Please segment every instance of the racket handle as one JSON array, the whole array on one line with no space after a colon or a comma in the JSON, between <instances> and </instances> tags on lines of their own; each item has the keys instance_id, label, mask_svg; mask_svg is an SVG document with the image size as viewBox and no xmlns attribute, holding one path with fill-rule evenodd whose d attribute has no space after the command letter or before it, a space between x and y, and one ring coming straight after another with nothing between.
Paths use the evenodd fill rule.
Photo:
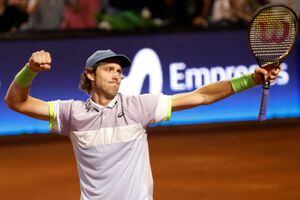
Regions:
<instances>
[{"instance_id":1,"label":"racket handle","mask_svg":"<svg viewBox=\"0 0 300 200\"><path fill-rule=\"evenodd\" d=\"M266 120L267 110L268 101L270 89L270 83L266 82L263 86L263 88L261 96L260 109L258 117L259 122L260 121L264 121Z\"/></svg>"}]
</instances>

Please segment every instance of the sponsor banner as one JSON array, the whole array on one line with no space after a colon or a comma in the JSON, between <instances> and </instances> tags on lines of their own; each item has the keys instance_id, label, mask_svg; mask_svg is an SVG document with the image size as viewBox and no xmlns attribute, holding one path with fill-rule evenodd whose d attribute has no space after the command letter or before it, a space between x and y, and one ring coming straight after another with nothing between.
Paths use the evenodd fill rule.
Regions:
<instances>
[{"instance_id":1,"label":"sponsor banner","mask_svg":"<svg viewBox=\"0 0 300 200\"><path fill-rule=\"evenodd\" d=\"M27 61L33 51L42 49L50 51L53 60L52 71L40 73L34 81L31 90L31 95L46 101L61 99L78 99L85 100L89 97L78 89L80 75L84 68L86 58L97 49L110 49L128 55L132 60L132 65L130 69L125 70L120 90L123 94L133 94L150 93L157 94L162 93L171 95L173 94L192 91L207 84L253 72L257 65L249 49L246 31L225 31L221 32L182 33L166 34L138 35L103 37L95 38L85 38L50 40L33 40L1 41L0 51L1 55L0 61L1 65L0 70L0 134L41 133L49 132L48 123L23 116L8 109L3 101L6 92L15 75ZM174 112L170 121L161 123L158 125L167 125L220 122L248 120L256 120L259 106L261 88L257 87L235 95L211 105L201 106L189 110ZM299 58L299 45L297 45L283 65L283 69L277 80L271 87L270 102L268 108L268 118L299 117L300 113L299 94Z\"/></svg>"}]
</instances>

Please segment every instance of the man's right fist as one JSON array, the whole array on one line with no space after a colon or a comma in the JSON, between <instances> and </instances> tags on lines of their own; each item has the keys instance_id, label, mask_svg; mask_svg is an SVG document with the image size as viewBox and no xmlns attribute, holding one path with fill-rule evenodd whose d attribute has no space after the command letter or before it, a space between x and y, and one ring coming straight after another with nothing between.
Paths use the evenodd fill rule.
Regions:
<instances>
[{"instance_id":1,"label":"man's right fist","mask_svg":"<svg viewBox=\"0 0 300 200\"><path fill-rule=\"evenodd\" d=\"M35 52L31 55L31 56L28 63L29 63L29 66L30 70L37 73L38 72L46 71L51 69L51 57L50 53L43 50Z\"/></svg>"}]
</instances>

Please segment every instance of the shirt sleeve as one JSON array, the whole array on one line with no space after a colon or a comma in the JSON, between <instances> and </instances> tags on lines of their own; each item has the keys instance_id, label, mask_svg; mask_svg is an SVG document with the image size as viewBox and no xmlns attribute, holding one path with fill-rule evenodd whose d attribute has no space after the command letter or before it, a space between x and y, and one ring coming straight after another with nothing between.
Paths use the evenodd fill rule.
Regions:
<instances>
[{"instance_id":1,"label":"shirt sleeve","mask_svg":"<svg viewBox=\"0 0 300 200\"><path fill-rule=\"evenodd\" d=\"M144 94L146 95L139 95L141 108L137 113L141 114L139 116L141 117L143 126L147 126L153 123L160 122L165 120L169 120L171 117L172 100L171 96L160 94L162 95L158 95Z\"/></svg>"},{"instance_id":2,"label":"shirt sleeve","mask_svg":"<svg viewBox=\"0 0 300 200\"><path fill-rule=\"evenodd\" d=\"M172 105L172 97L170 96L164 95L160 95L159 98L156 108L155 113L155 122L165 121L169 121L171 117Z\"/></svg>"},{"instance_id":3,"label":"shirt sleeve","mask_svg":"<svg viewBox=\"0 0 300 200\"><path fill-rule=\"evenodd\" d=\"M71 130L70 125L71 113L71 109L73 100L64 101L58 100L54 101L47 102L49 107L49 117L50 115L49 125L52 132L66 136L69 136L70 130Z\"/></svg>"}]
</instances>

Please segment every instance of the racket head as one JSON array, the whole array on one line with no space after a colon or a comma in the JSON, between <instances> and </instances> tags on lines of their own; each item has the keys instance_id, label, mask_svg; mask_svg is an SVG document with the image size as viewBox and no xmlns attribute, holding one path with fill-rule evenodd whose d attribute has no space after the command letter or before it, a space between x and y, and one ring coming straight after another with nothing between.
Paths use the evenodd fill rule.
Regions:
<instances>
[{"instance_id":1,"label":"racket head","mask_svg":"<svg viewBox=\"0 0 300 200\"><path fill-rule=\"evenodd\" d=\"M248 33L249 37L249 45L251 49L253 55L257 61L260 66L266 66L270 64L278 66L286 57L292 49L296 40L298 29L298 18L296 13L289 7L287 5L270 3L258 9L255 14L250 25Z\"/></svg>"}]
</instances>

